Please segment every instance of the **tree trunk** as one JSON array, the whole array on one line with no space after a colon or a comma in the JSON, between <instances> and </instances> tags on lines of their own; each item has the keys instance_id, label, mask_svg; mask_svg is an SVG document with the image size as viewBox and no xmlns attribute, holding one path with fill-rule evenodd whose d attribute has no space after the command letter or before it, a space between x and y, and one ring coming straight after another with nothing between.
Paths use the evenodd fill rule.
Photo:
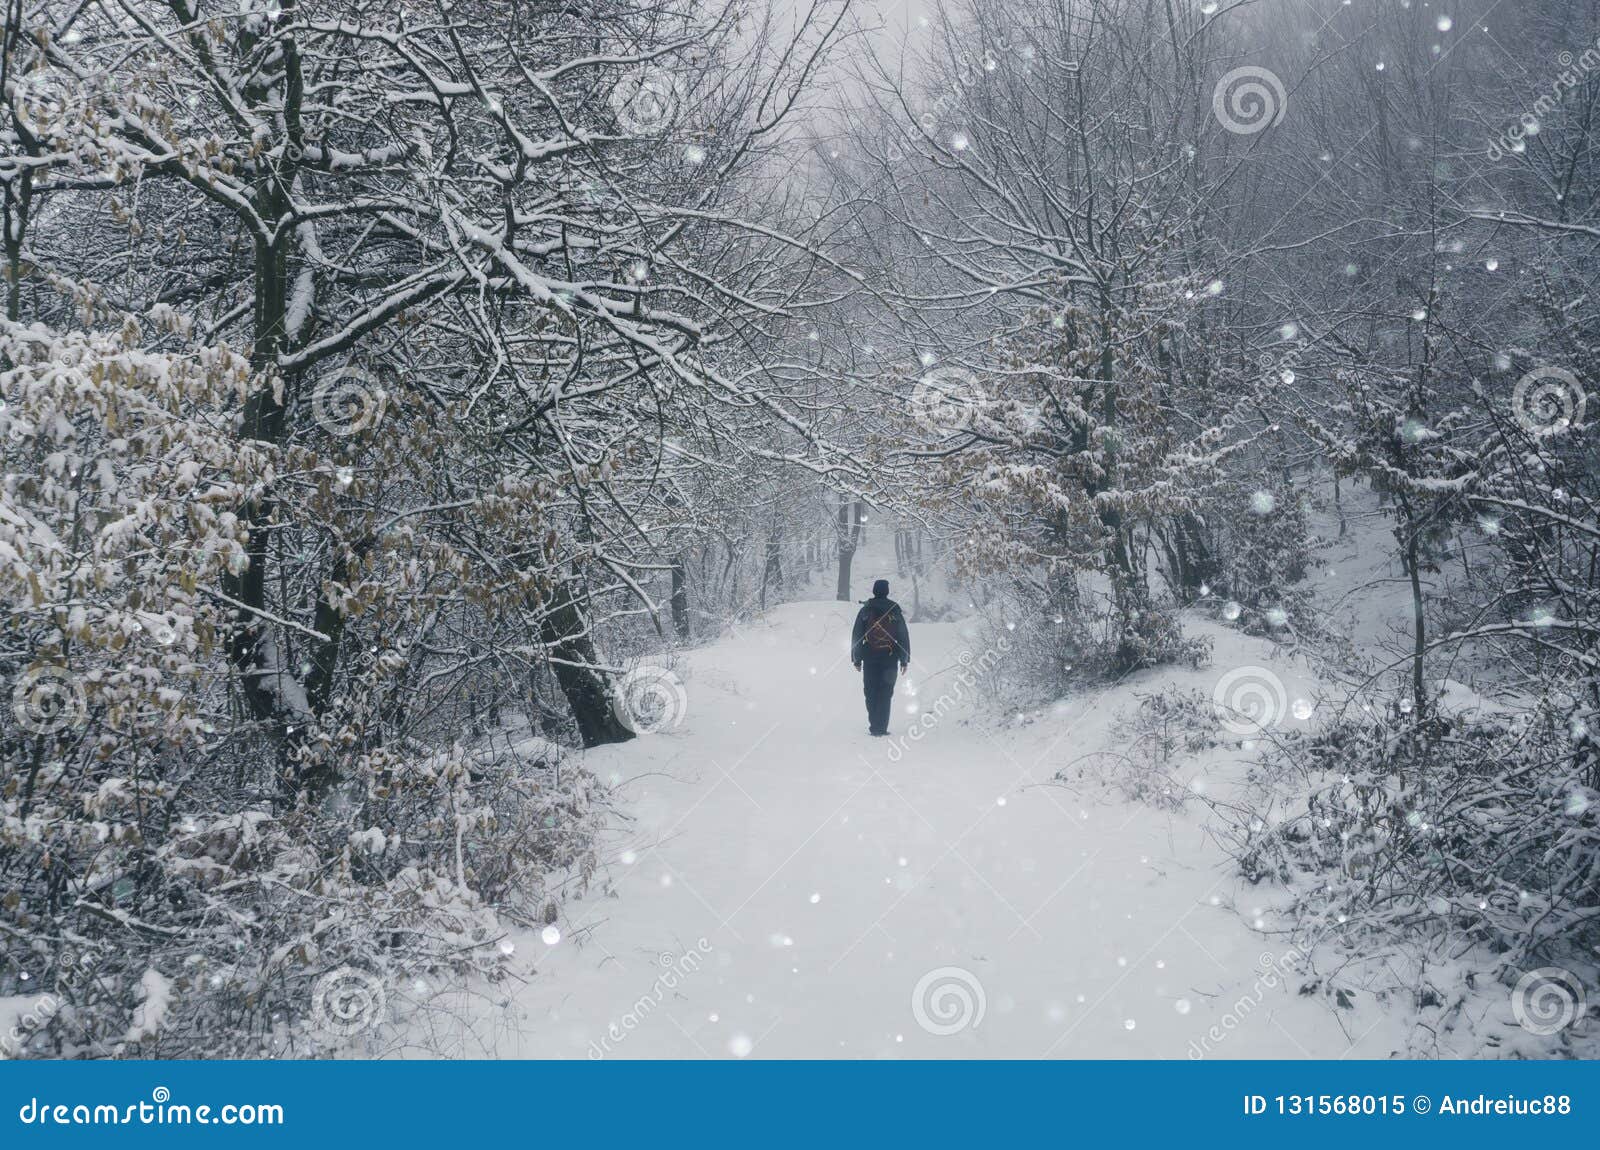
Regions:
<instances>
[{"instance_id":1,"label":"tree trunk","mask_svg":"<svg viewBox=\"0 0 1600 1150\"><path fill-rule=\"evenodd\" d=\"M314 629L329 638L329 642L315 644L310 659L311 669L306 681L306 691L313 711L319 716L325 713L329 704L343 638L345 617L335 599L335 588L345 583L349 577L347 554L341 542L335 541L336 553L324 592L319 596L313 622Z\"/></svg>"},{"instance_id":2,"label":"tree trunk","mask_svg":"<svg viewBox=\"0 0 1600 1150\"><path fill-rule=\"evenodd\" d=\"M266 618L267 582L275 501L270 488L260 493L247 511L246 568L223 578L223 591L237 604L227 650L252 716L274 742L284 789L289 792L309 784L315 789L330 785L335 776L330 763L307 767L293 749L310 732L316 717L301 681L287 665L288 654ZM275 445L282 444L286 431L287 404L293 380L278 381L278 357L285 344L288 278L287 235L255 238L253 252L254 313L251 358L255 386L242 408L241 438ZM271 173L263 177L260 194L267 218L279 218L287 207Z\"/></svg>"},{"instance_id":3,"label":"tree trunk","mask_svg":"<svg viewBox=\"0 0 1600 1150\"><path fill-rule=\"evenodd\" d=\"M577 726L581 743L586 748L629 740L635 735L619 717L613 704L614 697L608 677L599 667L599 661L575 584L569 581L558 589L553 600L546 604L540 624L541 636L558 684L568 703Z\"/></svg>"},{"instance_id":4,"label":"tree trunk","mask_svg":"<svg viewBox=\"0 0 1600 1150\"><path fill-rule=\"evenodd\" d=\"M841 500L838 513L838 573L836 596L837 601L851 601L850 582L853 558L861 536L864 507L859 501L853 503ZM854 521L852 526L852 506L854 510Z\"/></svg>"},{"instance_id":5,"label":"tree trunk","mask_svg":"<svg viewBox=\"0 0 1600 1150\"><path fill-rule=\"evenodd\" d=\"M769 584L776 583L781 590L782 577L780 544L777 538L771 538L766 542L765 564L763 572L760 599L761 611L767 610L767 593Z\"/></svg>"},{"instance_id":6,"label":"tree trunk","mask_svg":"<svg viewBox=\"0 0 1600 1150\"><path fill-rule=\"evenodd\" d=\"M1171 521L1171 544L1163 537L1163 546L1169 550L1171 558L1168 562L1176 564L1174 573L1181 600L1188 602L1199 596L1202 587L1212 585L1220 569L1206 538L1204 525L1194 513L1185 510Z\"/></svg>"},{"instance_id":7,"label":"tree trunk","mask_svg":"<svg viewBox=\"0 0 1600 1150\"><path fill-rule=\"evenodd\" d=\"M671 613L678 636L686 642L691 638L691 632L686 574L684 556L680 553L674 560L671 572L672 587L671 598Z\"/></svg>"},{"instance_id":8,"label":"tree trunk","mask_svg":"<svg viewBox=\"0 0 1600 1150\"><path fill-rule=\"evenodd\" d=\"M0 234L3 234L7 294L5 311L7 318L14 322L20 320L22 284L25 275L22 255L31 206L33 173L31 169L23 167L14 183L8 181L4 186L3 209L0 213Z\"/></svg>"},{"instance_id":9,"label":"tree trunk","mask_svg":"<svg viewBox=\"0 0 1600 1150\"><path fill-rule=\"evenodd\" d=\"M1404 532L1403 544L1404 560L1412 591L1413 622L1413 649L1411 673L1415 723L1420 726L1426 717L1427 705L1424 689L1425 684L1424 669L1426 645L1425 603L1421 581L1420 565L1421 561L1418 543L1419 528L1414 521L1409 501L1402 498L1400 502Z\"/></svg>"}]
</instances>

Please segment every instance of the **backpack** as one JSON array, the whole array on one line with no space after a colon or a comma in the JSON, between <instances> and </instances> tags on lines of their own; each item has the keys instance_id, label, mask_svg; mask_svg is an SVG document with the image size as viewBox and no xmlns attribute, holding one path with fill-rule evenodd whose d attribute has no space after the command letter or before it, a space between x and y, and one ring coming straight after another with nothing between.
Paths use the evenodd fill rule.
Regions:
<instances>
[{"instance_id":1,"label":"backpack","mask_svg":"<svg viewBox=\"0 0 1600 1150\"><path fill-rule=\"evenodd\" d=\"M868 626L864 635L864 646L870 653L883 655L895 652L898 646L895 638L892 620L896 609L891 608L878 614Z\"/></svg>"}]
</instances>

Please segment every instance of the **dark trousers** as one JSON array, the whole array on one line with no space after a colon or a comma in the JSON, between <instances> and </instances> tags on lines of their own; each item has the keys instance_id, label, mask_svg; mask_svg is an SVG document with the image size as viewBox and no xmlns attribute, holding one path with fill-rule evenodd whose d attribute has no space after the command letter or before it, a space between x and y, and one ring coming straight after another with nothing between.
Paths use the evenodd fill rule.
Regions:
<instances>
[{"instance_id":1,"label":"dark trousers","mask_svg":"<svg viewBox=\"0 0 1600 1150\"><path fill-rule=\"evenodd\" d=\"M897 661L892 657L886 659L869 657L863 660L863 683L870 730L876 733L887 732L893 695L898 673Z\"/></svg>"}]
</instances>

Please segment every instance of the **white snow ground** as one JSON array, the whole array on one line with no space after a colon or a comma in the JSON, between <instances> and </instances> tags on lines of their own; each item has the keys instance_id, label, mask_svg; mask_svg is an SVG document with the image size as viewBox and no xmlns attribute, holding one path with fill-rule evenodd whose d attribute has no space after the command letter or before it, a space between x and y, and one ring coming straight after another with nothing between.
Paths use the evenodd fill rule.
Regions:
<instances>
[{"instance_id":1,"label":"white snow ground","mask_svg":"<svg viewBox=\"0 0 1600 1150\"><path fill-rule=\"evenodd\" d=\"M1112 716L1168 682L1209 692L1224 669L1249 663L1272 667L1294 693L1314 694L1303 671L1274 658L1272 645L1197 618L1187 624L1217 642L1211 668L1152 672L1021 722L947 716L915 743L867 737L860 683L846 656L854 605L823 601L784 605L736 634L683 657L686 709L680 726L587 754L587 766L614 783L624 820L605 849L614 891L567 904L555 944L533 932L515 938L523 982L481 1006L468 1038L433 1036L433 1052L492 1057L691 1058L1385 1057L1404 1047L1403 1022L1374 1002L1340 1010L1284 974L1288 943L1274 929L1267 891L1244 884L1207 834L1203 803L1177 813L1130 801L1097 781L1051 782L1054 772L1088 752L1118 747ZM915 700L901 682L892 730L906 731L908 702L928 706L951 685L964 649L981 656L972 624L938 623L913 628ZM1203 766L1222 789L1247 755L1222 751ZM861 588L893 561L866 553L854 571Z\"/></svg>"}]
</instances>

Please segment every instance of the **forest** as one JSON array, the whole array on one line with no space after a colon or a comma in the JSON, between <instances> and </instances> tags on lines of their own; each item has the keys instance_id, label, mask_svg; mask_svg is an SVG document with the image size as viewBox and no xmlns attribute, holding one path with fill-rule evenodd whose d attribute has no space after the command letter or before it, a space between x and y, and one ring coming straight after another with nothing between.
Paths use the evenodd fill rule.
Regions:
<instances>
[{"instance_id":1,"label":"forest","mask_svg":"<svg viewBox=\"0 0 1600 1150\"><path fill-rule=\"evenodd\" d=\"M1591 393L1600 359L1600 4L1593 0L919 0L0 0L0 687L0 1052L19 1058L294 1058L368 1054L606 1057L1104 1056L1205 1057L1222 1041L1260 1057L1338 1056L1371 1033L1374 1057L1600 1057L1600 444ZM886 577L913 636L890 743L867 743L847 656L857 602ZM1258 992L1288 1012L1275 1030L1239 1006ZM1105 954L1081 924L1105 900ZM881 980L883 1019L851 1017ZM1211 972L1177 983L1180 949Z\"/></svg>"}]
</instances>

